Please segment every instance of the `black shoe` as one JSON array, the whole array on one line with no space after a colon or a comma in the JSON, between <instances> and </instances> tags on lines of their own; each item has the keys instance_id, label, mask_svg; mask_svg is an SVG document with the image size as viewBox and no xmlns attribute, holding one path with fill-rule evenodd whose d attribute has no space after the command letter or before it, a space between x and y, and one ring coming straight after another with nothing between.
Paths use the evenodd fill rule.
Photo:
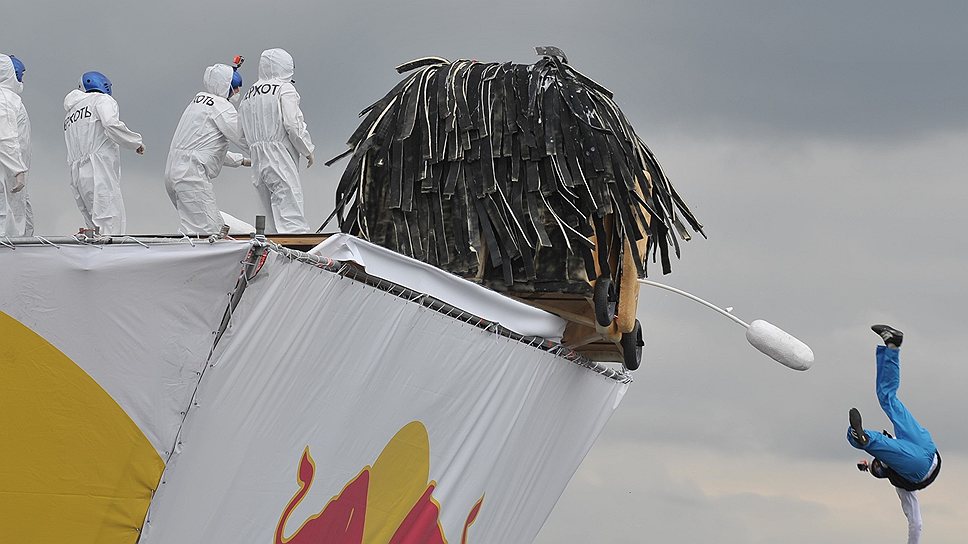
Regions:
<instances>
[{"instance_id":1,"label":"black shoe","mask_svg":"<svg viewBox=\"0 0 968 544\"><path fill-rule=\"evenodd\" d=\"M850 432L855 441L863 447L867 445L869 439L863 428L861 414L856 408L851 408L849 414Z\"/></svg>"},{"instance_id":2,"label":"black shoe","mask_svg":"<svg viewBox=\"0 0 968 544\"><path fill-rule=\"evenodd\" d=\"M872 325L870 329L880 336L884 340L885 344L889 344L899 348L903 339L903 333L900 331L888 325L879 324L881 325Z\"/></svg>"}]
</instances>

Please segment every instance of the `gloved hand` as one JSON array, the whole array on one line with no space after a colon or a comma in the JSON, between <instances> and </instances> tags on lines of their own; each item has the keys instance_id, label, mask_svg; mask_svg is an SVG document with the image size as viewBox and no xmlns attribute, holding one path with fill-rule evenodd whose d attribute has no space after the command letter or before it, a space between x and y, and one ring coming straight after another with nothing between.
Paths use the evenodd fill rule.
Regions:
<instances>
[{"instance_id":1,"label":"gloved hand","mask_svg":"<svg viewBox=\"0 0 968 544\"><path fill-rule=\"evenodd\" d=\"M863 472L868 472L870 469L867 459L863 459L856 464L856 465L858 469L859 470Z\"/></svg>"},{"instance_id":2,"label":"gloved hand","mask_svg":"<svg viewBox=\"0 0 968 544\"><path fill-rule=\"evenodd\" d=\"M138 155L144 155L145 151L145 147L144 145L140 145L135 151Z\"/></svg>"},{"instance_id":3,"label":"gloved hand","mask_svg":"<svg viewBox=\"0 0 968 544\"><path fill-rule=\"evenodd\" d=\"M310 153L308 157L307 158L307 168L311 167L314 163L314 153Z\"/></svg>"},{"instance_id":4,"label":"gloved hand","mask_svg":"<svg viewBox=\"0 0 968 544\"><path fill-rule=\"evenodd\" d=\"M252 164L251 159L245 158L243 158L241 164L241 166L246 167L251 167Z\"/></svg>"},{"instance_id":5,"label":"gloved hand","mask_svg":"<svg viewBox=\"0 0 968 544\"><path fill-rule=\"evenodd\" d=\"M15 177L15 184L11 189L11 193L17 193L21 191L25 186L25 172L20 172Z\"/></svg>"}]
</instances>

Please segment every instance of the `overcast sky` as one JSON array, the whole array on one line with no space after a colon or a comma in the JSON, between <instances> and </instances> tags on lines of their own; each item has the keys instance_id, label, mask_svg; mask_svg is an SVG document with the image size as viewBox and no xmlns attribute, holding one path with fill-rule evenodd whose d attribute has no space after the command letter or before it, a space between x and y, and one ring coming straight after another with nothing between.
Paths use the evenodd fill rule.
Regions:
<instances>
[{"instance_id":1,"label":"overcast sky","mask_svg":"<svg viewBox=\"0 0 968 544\"><path fill-rule=\"evenodd\" d=\"M742 328L678 296L643 287L639 311L648 345L630 391L562 497L536 542L781 543L902 542L907 527L891 485L857 473L854 464L860 457L844 440L848 408L858 406L870 427L888 426L873 394L873 322L889 322L905 331L901 398L933 433L946 462L937 483L921 494L926 543L962 544L968 531L968 428L964 417L968 366L960 347L968 326L968 247L963 236L968 194L968 2L865 1L603 2L460 1L358 2L89 2L70 8L43 0L7 9L0 51L16 54L28 64L24 100L32 120L34 144L30 186L38 234L73 233L83 222L70 194L62 131L63 98L84 71L97 69L111 77L124 122L145 136L146 156L124 153L122 186L132 233L174 232L178 224L161 179L169 142L182 110L201 85L203 67L244 53L246 84L254 81L261 50L281 46L294 56L302 106L321 160L303 176L309 222L317 225L331 209L335 184L345 163L326 169L321 161L341 152L361 109L387 92L399 78L392 66L424 55L532 63L534 45L558 44L573 65L614 91L616 100L705 226L710 239L691 241L665 281L727 307L746 320L765 318L809 343L818 359L805 374L781 367L746 344ZM226 169L216 184L220 208L251 222L258 208L246 171Z\"/></svg>"}]
</instances>

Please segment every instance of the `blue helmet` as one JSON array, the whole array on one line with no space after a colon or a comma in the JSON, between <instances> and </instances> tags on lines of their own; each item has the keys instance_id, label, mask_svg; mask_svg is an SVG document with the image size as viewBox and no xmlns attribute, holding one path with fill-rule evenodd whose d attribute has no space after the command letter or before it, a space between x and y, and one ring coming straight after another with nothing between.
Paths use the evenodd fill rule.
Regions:
<instances>
[{"instance_id":1,"label":"blue helmet","mask_svg":"<svg viewBox=\"0 0 968 544\"><path fill-rule=\"evenodd\" d=\"M95 71L91 71L83 74L81 78L82 85L85 92L98 92L109 95L112 95L112 85L110 80L102 73Z\"/></svg>"},{"instance_id":2,"label":"blue helmet","mask_svg":"<svg viewBox=\"0 0 968 544\"><path fill-rule=\"evenodd\" d=\"M241 88L243 84L243 80L241 74L236 70L234 70L230 88L229 95L231 98L233 90Z\"/></svg>"},{"instance_id":3,"label":"blue helmet","mask_svg":"<svg viewBox=\"0 0 968 544\"><path fill-rule=\"evenodd\" d=\"M19 59L12 55L9 55L10 60L11 60L15 70L16 78L18 82L23 82L23 76L26 70L23 62Z\"/></svg>"}]
</instances>

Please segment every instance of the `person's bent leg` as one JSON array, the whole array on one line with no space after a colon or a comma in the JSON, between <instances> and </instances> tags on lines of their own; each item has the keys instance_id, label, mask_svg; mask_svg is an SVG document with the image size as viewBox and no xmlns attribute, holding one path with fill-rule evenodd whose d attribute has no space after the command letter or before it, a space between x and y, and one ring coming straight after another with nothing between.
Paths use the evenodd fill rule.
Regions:
<instances>
[{"instance_id":1,"label":"person's bent leg","mask_svg":"<svg viewBox=\"0 0 968 544\"><path fill-rule=\"evenodd\" d=\"M900 378L899 357L899 349L878 345L875 352L876 368L876 394L879 402L882 408L889 416L892 409L891 404L892 399L896 399L896 394L899 387Z\"/></svg>"},{"instance_id":2,"label":"person's bent leg","mask_svg":"<svg viewBox=\"0 0 968 544\"><path fill-rule=\"evenodd\" d=\"M93 230L95 227L92 217L93 199L93 170L88 160L72 165L71 176L72 174L72 181L70 185L77 207L83 218L87 229Z\"/></svg>"},{"instance_id":3,"label":"person's bent leg","mask_svg":"<svg viewBox=\"0 0 968 544\"><path fill-rule=\"evenodd\" d=\"M853 447L857 449L866 450L866 446L859 443L854 437L852 431L852 429L849 425L847 428L846 437L849 444ZM867 443L870 444L870 437L875 433L871 431L865 429L864 432L868 437Z\"/></svg>"},{"instance_id":4,"label":"person's bent leg","mask_svg":"<svg viewBox=\"0 0 968 544\"><path fill-rule=\"evenodd\" d=\"M34 235L34 229L33 212L29 193L29 189L25 188L22 192L24 193L25 222L24 236L30 237Z\"/></svg>"},{"instance_id":5,"label":"person's bent leg","mask_svg":"<svg viewBox=\"0 0 968 544\"><path fill-rule=\"evenodd\" d=\"M181 221L181 229L185 234L194 235L209 235L219 233L223 223L215 201L214 191L210 182L203 180L198 180L180 184L174 188L177 199L176 207Z\"/></svg>"},{"instance_id":6,"label":"person's bent leg","mask_svg":"<svg viewBox=\"0 0 968 544\"><path fill-rule=\"evenodd\" d=\"M260 182L255 186L259 195L259 202L262 215L266 218L265 231L267 233L278 233L275 224L272 205L272 195L270 190L264 182Z\"/></svg>"},{"instance_id":7,"label":"person's bent leg","mask_svg":"<svg viewBox=\"0 0 968 544\"><path fill-rule=\"evenodd\" d=\"M272 208L275 223L279 233L293 234L306 233L310 231L304 215L303 200L301 190L281 182L272 192Z\"/></svg>"},{"instance_id":8,"label":"person's bent leg","mask_svg":"<svg viewBox=\"0 0 968 544\"><path fill-rule=\"evenodd\" d=\"M917 482L923 479L930 469L933 458L925 454L923 449L918 445L905 440L890 438L877 431L865 430L869 442L861 448L849 435L847 440L855 447L863 450L884 463L907 480Z\"/></svg>"},{"instance_id":9,"label":"person's bent leg","mask_svg":"<svg viewBox=\"0 0 968 544\"><path fill-rule=\"evenodd\" d=\"M876 384L876 391L879 403L893 425L896 439L889 438L879 433L868 432L869 442L863 449L885 463L907 480L916 482L926 477L933 461L935 447L930 435L916 420L896 396L900 381L899 350L878 345L876 352L877 369Z\"/></svg>"},{"instance_id":10,"label":"person's bent leg","mask_svg":"<svg viewBox=\"0 0 968 544\"><path fill-rule=\"evenodd\" d=\"M899 350L878 345L876 353L877 370L876 385L876 393L881 407L892 423L897 441L907 442L912 445L912 452L920 449L925 471L929 469L931 464L936 447L930 434L914 417L906 407L897 397L900 379L899 356Z\"/></svg>"},{"instance_id":11,"label":"person's bent leg","mask_svg":"<svg viewBox=\"0 0 968 544\"><path fill-rule=\"evenodd\" d=\"M21 190L19 193L11 193L2 185L4 180L0 179L0 235L11 237L19 237L24 236L25 226L25 211L22 196L26 189Z\"/></svg>"},{"instance_id":12,"label":"person's bent leg","mask_svg":"<svg viewBox=\"0 0 968 544\"><path fill-rule=\"evenodd\" d=\"M93 168L93 185L94 199L92 209L92 220L100 229L101 234L110 235L120 235L126 233L126 217L120 183L120 164L112 160L111 156L102 156L94 153L91 158L91 164Z\"/></svg>"},{"instance_id":13,"label":"person's bent leg","mask_svg":"<svg viewBox=\"0 0 968 544\"><path fill-rule=\"evenodd\" d=\"M3 179L0 177L0 235L5 236L17 236L14 214L9 205L9 199L11 194L3 185Z\"/></svg>"},{"instance_id":14,"label":"person's bent leg","mask_svg":"<svg viewBox=\"0 0 968 544\"><path fill-rule=\"evenodd\" d=\"M287 172L271 169L266 172L265 182L270 194L272 214L277 233L292 234L306 233L310 232L309 228L304 216L303 197L298 178L298 172L292 171ZM295 181L287 180L283 175L295 176Z\"/></svg>"},{"instance_id":15,"label":"person's bent leg","mask_svg":"<svg viewBox=\"0 0 968 544\"><path fill-rule=\"evenodd\" d=\"M305 217L303 196L297 160L284 145L279 144L267 149L267 155L272 156L267 166L265 180L272 194L272 207L275 224L278 233L294 234L311 232Z\"/></svg>"}]
</instances>

